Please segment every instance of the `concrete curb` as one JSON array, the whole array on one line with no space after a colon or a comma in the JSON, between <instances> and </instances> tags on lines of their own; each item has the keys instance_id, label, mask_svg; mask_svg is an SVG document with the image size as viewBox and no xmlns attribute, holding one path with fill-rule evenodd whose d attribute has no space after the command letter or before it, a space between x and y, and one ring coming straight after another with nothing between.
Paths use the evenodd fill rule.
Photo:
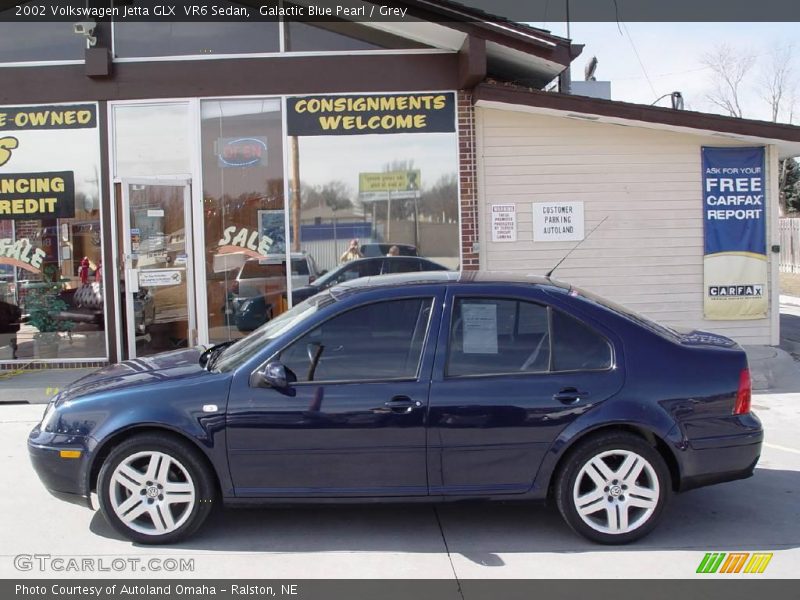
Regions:
<instances>
[{"instance_id":1,"label":"concrete curb","mask_svg":"<svg viewBox=\"0 0 800 600\"><path fill-rule=\"evenodd\" d=\"M779 299L780 304L783 305L795 306L800 307L800 297L792 296L790 295L780 294Z\"/></svg>"}]
</instances>

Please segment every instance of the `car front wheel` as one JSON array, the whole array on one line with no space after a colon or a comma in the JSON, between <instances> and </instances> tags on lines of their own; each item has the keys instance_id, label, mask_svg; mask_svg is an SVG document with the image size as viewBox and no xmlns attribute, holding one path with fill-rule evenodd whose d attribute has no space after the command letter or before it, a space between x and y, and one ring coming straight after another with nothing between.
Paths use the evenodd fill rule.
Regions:
<instances>
[{"instance_id":1,"label":"car front wheel","mask_svg":"<svg viewBox=\"0 0 800 600\"><path fill-rule=\"evenodd\" d=\"M215 486L210 472L196 449L178 439L163 435L143 434L128 439L112 450L101 469L98 480L98 496L101 509L107 521L118 531L132 541L145 544L159 544L176 542L190 535L204 522L211 510L215 494Z\"/></svg>"},{"instance_id":2,"label":"car front wheel","mask_svg":"<svg viewBox=\"0 0 800 600\"><path fill-rule=\"evenodd\" d=\"M664 460L655 448L639 437L625 433L612 433L591 438L576 448L567 459L558 476L555 491L557 504L563 517L576 532L593 541L606 544L624 544L642 538L655 527L670 493L670 476Z\"/></svg>"}]
</instances>

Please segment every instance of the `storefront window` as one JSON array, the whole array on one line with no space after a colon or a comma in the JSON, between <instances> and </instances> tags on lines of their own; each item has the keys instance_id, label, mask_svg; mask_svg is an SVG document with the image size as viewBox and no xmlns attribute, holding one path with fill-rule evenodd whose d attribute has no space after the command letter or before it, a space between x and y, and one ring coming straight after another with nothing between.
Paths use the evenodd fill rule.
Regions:
<instances>
[{"instance_id":1,"label":"storefront window","mask_svg":"<svg viewBox=\"0 0 800 600\"><path fill-rule=\"evenodd\" d=\"M43 20L34 22L24 22L14 21L13 11L4 11L13 13L8 16L9 21L0 21L0 62L6 63L19 62L81 60L85 56L86 43L84 38L73 33L73 25L69 22L48 22ZM0 11L0 20L4 15Z\"/></svg>"},{"instance_id":2,"label":"storefront window","mask_svg":"<svg viewBox=\"0 0 800 600\"><path fill-rule=\"evenodd\" d=\"M276 99L251 100L208 100L201 103L201 122L206 274L209 338L215 342L241 337L286 309L287 269L297 284L309 282L309 264L295 255L287 268L283 167L283 148L280 101Z\"/></svg>"},{"instance_id":3,"label":"storefront window","mask_svg":"<svg viewBox=\"0 0 800 600\"><path fill-rule=\"evenodd\" d=\"M0 107L0 360L79 359L102 359L106 357L105 302L102 283L103 277L99 171L100 159L96 104L47 106Z\"/></svg>"},{"instance_id":4,"label":"storefront window","mask_svg":"<svg viewBox=\"0 0 800 600\"><path fill-rule=\"evenodd\" d=\"M294 158L290 170L292 251L309 254L323 272L340 268L344 262L361 257L380 257L389 253L423 257L451 269L459 267L458 164L457 138L454 129L454 99L451 93L390 95L297 97L288 99L287 114L290 154ZM374 274L410 269L425 270L412 260L388 264L370 265L362 271Z\"/></svg>"},{"instance_id":5,"label":"storefront window","mask_svg":"<svg viewBox=\"0 0 800 600\"><path fill-rule=\"evenodd\" d=\"M115 141L115 174L116 178L185 174L191 172L189 148L188 104L183 103L156 104L134 104L114 107L113 122Z\"/></svg>"},{"instance_id":6,"label":"storefront window","mask_svg":"<svg viewBox=\"0 0 800 600\"><path fill-rule=\"evenodd\" d=\"M300 21L285 21L285 47L287 52L314 51L330 51L328 52L391 49L431 48L426 45L357 23L344 21L333 21L313 23L308 23Z\"/></svg>"},{"instance_id":7,"label":"storefront window","mask_svg":"<svg viewBox=\"0 0 800 600\"><path fill-rule=\"evenodd\" d=\"M228 15L235 15L244 8L242 4L219 1L204 7L205 13L214 10L219 17L215 22L166 20L162 22L146 18L142 21L126 20L114 22L114 45L115 55L122 58L136 57L267 53L279 51L279 24L275 21L255 21L237 20ZM156 15L156 7L163 11L162 3L154 1L137 1L132 7L130 2L127 10L143 13L146 7L150 16ZM187 5L176 5L176 12L182 12L203 7ZM259 10L251 5L246 8L250 12ZM195 13L194 19L200 17ZM125 5L120 10L126 10Z\"/></svg>"}]
</instances>

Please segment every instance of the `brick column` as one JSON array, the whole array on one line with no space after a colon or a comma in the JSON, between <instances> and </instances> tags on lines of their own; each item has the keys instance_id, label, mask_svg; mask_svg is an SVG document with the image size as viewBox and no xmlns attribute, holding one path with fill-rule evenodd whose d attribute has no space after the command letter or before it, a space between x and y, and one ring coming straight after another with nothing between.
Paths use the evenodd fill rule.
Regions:
<instances>
[{"instance_id":1,"label":"brick column","mask_svg":"<svg viewBox=\"0 0 800 600\"><path fill-rule=\"evenodd\" d=\"M470 91L460 90L458 94L458 124L460 184L461 244L462 258L461 269L466 270L477 270L479 266L479 256L477 252L473 252L473 243L478 242L478 201L477 196L475 134L475 113L472 101L472 95Z\"/></svg>"}]
</instances>

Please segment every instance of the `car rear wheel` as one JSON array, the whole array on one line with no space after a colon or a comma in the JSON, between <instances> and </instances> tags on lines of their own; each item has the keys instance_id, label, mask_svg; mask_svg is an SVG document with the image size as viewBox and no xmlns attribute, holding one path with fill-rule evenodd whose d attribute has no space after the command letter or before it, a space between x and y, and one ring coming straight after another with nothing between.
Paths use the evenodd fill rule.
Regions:
<instances>
[{"instance_id":1,"label":"car rear wheel","mask_svg":"<svg viewBox=\"0 0 800 600\"><path fill-rule=\"evenodd\" d=\"M198 529L210 513L215 495L215 488L212 476L197 450L179 439L161 435L143 434L128 439L112 450L101 469L98 480L98 496L101 509L106 519L114 528L132 541L145 544L171 543L185 538Z\"/></svg>"},{"instance_id":2,"label":"car rear wheel","mask_svg":"<svg viewBox=\"0 0 800 600\"><path fill-rule=\"evenodd\" d=\"M670 476L664 460L655 448L639 437L625 433L612 433L591 438L576 448L568 458L558 475L555 490L557 505L563 517L576 532L593 541L606 544L623 544L637 540L648 534L656 525L670 492Z\"/></svg>"}]
</instances>

